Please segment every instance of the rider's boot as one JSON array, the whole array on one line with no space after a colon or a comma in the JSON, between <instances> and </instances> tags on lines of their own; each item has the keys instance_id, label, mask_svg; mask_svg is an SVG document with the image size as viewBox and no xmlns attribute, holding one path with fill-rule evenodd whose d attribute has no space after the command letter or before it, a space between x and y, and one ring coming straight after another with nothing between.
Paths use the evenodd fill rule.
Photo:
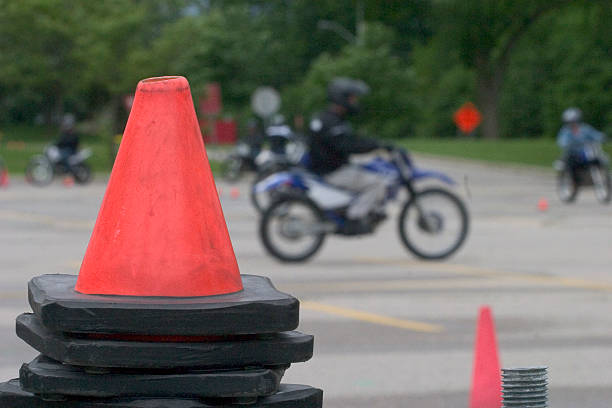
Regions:
<instances>
[{"instance_id":1,"label":"rider's boot","mask_svg":"<svg viewBox=\"0 0 612 408\"><path fill-rule=\"evenodd\" d=\"M369 223L373 225L377 225L379 223L383 221L388 217L384 209L384 207L381 207L374 210L368 214Z\"/></svg>"},{"instance_id":2,"label":"rider's boot","mask_svg":"<svg viewBox=\"0 0 612 408\"><path fill-rule=\"evenodd\" d=\"M364 219L346 219L342 226L340 228L338 232L344 235L358 235L367 234L373 232L373 226L367 217Z\"/></svg>"}]
</instances>

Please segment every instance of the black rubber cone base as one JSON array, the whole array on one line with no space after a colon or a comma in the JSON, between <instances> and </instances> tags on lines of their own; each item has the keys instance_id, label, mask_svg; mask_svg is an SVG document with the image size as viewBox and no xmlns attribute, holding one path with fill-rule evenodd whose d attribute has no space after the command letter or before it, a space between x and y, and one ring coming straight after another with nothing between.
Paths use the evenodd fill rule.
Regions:
<instances>
[{"instance_id":1,"label":"black rubber cone base","mask_svg":"<svg viewBox=\"0 0 612 408\"><path fill-rule=\"evenodd\" d=\"M243 291L225 295L181 298L175 297L150 297L91 295L82 294L74 291L77 275L44 275L33 278L28 285L29 301L33 310L42 320L44 325L54 331L73 333L125 333L147 335L168 335L191 336L268 333L289 331L298 327L299 313L299 303L297 299L276 290L268 278L252 275L242 275Z\"/></svg>"},{"instance_id":2,"label":"black rubber cone base","mask_svg":"<svg viewBox=\"0 0 612 408\"><path fill-rule=\"evenodd\" d=\"M99 397L125 397L129 396L150 397L188 397L233 398L256 397L273 394L277 391L286 367L251 369L242 369L210 371L167 371L155 373L140 371L115 370L105 374L89 374L81 368L63 364L43 356L39 356L31 362L22 366L20 372L20 382L22 390L42 395L61 395Z\"/></svg>"},{"instance_id":3,"label":"black rubber cone base","mask_svg":"<svg viewBox=\"0 0 612 408\"><path fill-rule=\"evenodd\" d=\"M39 318L32 314L21 314L16 321L16 332L19 337L42 354L61 362L73 365L93 367L164 369L197 367L212 368L222 367L273 366L307 361L313 356L313 336L294 331L272 334L244 336L211 342L153 342L105 340L82 338L52 332L43 326Z\"/></svg>"},{"instance_id":4,"label":"black rubber cone base","mask_svg":"<svg viewBox=\"0 0 612 408\"><path fill-rule=\"evenodd\" d=\"M219 401L211 401L191 399L171 398L129 398L85 399L69 398L59 401L46 401L35 395L22 390L19 385L19 379L0 384L0 407L7 408L212 408L222 406L226 408L322 408L322 391L308 386L298 385L280 385L278 393L267 397L261 397L254 403L250 405L238 404L219 404Z\"/></svg>"}]
</instances>

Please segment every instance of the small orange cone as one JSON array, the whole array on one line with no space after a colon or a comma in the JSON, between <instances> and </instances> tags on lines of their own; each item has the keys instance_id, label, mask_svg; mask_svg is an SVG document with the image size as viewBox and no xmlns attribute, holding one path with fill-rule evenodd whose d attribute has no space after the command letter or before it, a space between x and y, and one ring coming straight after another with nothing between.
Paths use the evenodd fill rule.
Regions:
<instances>
[{"instance_id":1,"label":"small orange cone","mask_svg":"<svg viewBox=\"0 0 612 408\"><path fill-rule=\"evenodd\" d=\"M161 77L142 80L138 85L129 118L108 185L77 280L76 291L87 294L184 297L226 294L242 290L242 282L198 124L188 82L184 77Z\"/></svg>"},{"instance_id":2,"label":"small orange cone","mask_svg":"<svg viewBox=\"0 0 612 408\"><path fill-rule=\"evenodd\" d=\"M8 186L10 183L8 171L5 169L3 169L0 173L0 187L8 187Z\"/></svg>"},{"instance_id":3,"label":"small orange cone","mask_svg":"<svg viewBox=\"0 0 612 408\"><path fill-rule=\"evenodd\" d=\"M544 212L548 210L549 206L548 201L547 202L546 198L541 198L538 202L537 207L539 211Z\"/></svg>"},{"instance_id":4,"label":"small orange cone","mask_svg":"<svg viewBox=\"0 0 612 408\"><path fill-rule=\"evenodd\" d=\"M476 333L475 353L473 371L469 408L500 408L502 403L501 394L501 383L500 364L498 354L494 323L492 316L490 306L482 306L479 311L479 315Z\"/></svg>"},{"instance_id":5,"label":"small orange cone","mask_svg":"<svg viewBox=\"0 0 612 408\"><path fill-rule=\"evenodd\" d=\"M74 180L71 176L67 176L63 178L63 185L67 187L72 187L74 184Z\"/></svg>"},{"instance_id":6,"label":"small orange cone","mask_svg":"<svg viewBox=\"0 0 612 408\"><path fill-rule=\"evenodd\" d=\"M230 197L233 199L238 199L240 196L240 191L237 187L233 187L230 192Z\"/></svg>"}]
</instances>

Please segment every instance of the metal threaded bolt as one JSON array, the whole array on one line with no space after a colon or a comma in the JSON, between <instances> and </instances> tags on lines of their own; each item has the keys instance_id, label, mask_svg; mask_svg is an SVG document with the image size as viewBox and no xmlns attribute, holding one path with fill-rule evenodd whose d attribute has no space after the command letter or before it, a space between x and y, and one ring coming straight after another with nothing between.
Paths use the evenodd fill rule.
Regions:
<instances>
[{"instance_id":1,"label":"metal threaded bolt","mask_svg":"<svg viewBox=\"0 0 612 408\"><path fill-rule=\"evenodd\" d=\"M502 369L502 386L503 408L548 408L547 383L547 367L533 367L531 368L522 368Z\"/></svg>"}]
</instances>

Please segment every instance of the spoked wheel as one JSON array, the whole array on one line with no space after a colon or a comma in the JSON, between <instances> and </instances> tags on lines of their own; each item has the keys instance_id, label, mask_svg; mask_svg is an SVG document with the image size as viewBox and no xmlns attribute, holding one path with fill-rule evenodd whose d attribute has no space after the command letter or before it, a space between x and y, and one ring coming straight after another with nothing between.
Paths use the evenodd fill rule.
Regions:
<instances>
[{"instance_id":1,"label":"spoked wheel","mask_svg":"<svg viewBox=\"0 0 612 408\"><path fill-rule=\"evenodd\" d=\"M33 184L37 186L45 186L51 183L53 179L53 166L46 157L40 156L36 156L30 160L26 168L26 180Z\"/></svg>"},{"instance_id":2,"label":"spoked wheel","mask_svg":"<svg viewBox=\"0 0 612 408\"><path fill-rule=\"evenodd\" d=\"M578 187L575 182L569 169L563 169L558 173L557 180L557 190L558 196L561 201L565 203L570 203L574 202L577 196L578 191Z\"/></svg>"},{"instance_id":3,"label":"spoked wheel","mask_svg":"<svg viewBox=\"0 0 612 408\"><path fill-rule=\"evenodd\" d=\"M92 173L90 167L84 163L80 163L72 166L72 172L77 183L82 184L88 183L92 178Z\"/></svg>"},{"instance_id":4,"label":"spoked wheel","mask_svg":"<svg viewBox=\"0 0 612 408\"><path fill-rule=\"evenodd\" d=\"M418 257L431 260L446 258L458 250L467 237L469 226L469 219L467 211L461 200L453 194L443 189L431 188L417 193L407 202L401 212L399 219L399 231L402 241L409 251Z\"/></svg>"},{"instance_id":5,"label":"spoked wheel","mask_svg":"<svg viewBox=\"0 0 612 408\"><path fill-rule=\"evenodd\" d=\"M591 166L590 171L594 189L595 195L598 201L605 204L609 203L612 197L612 184L609 169L605 166L596 165L598 166Z\"/></svg>"},{"instance_id":6,"label":"spoked wheel","mask_svg":"<svg viewBox=\"0 0 612 408\"><path fill-rule=\"evenodd\" d=\"M305 261L316 253L323 244L326 234L323 214L319 208L310 200L304 197L296 196L284 196L273 202L263 215L260 222L260 236L263 244L268 253L280 260L286 262L298 262Z\"/></svg>"},{"instance_id":7,"label":"spoked wheel","mask_svg":"<svg viewBox=\"0 0 612 408\"><path fill-rule=\"evenodd\" d=\"M234 157L229 157L223 162L222 167L222 176L225 180L230 181L236 181L240 178L242 170L242 160L238 158Z\"/></svg>"}]
</instances>

